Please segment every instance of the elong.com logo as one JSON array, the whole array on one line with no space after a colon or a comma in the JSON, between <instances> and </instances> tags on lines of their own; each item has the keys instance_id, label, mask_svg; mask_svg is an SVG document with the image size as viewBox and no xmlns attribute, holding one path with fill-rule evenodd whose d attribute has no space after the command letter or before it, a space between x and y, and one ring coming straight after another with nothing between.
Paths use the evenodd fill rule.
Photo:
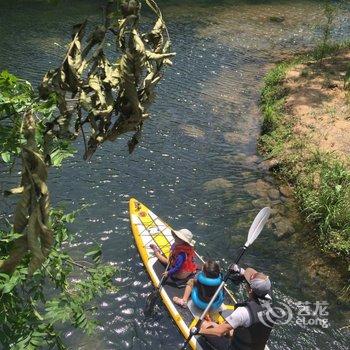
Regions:
<instances>
[{"instance_id":1,"label":"elong.com logo","mask_svg":"<svg viewBox=\"0 0 350 350\"><path fill-rule=\"evenodd\" d=\"M317 301L313 303L308 301L298 302L296 304L297 309L294 316L293 310L288 304L281 302L272 305L268 303L263 304L263 310L258 313L259 320L266 326L271 327L275 325L280 325L287 324L292 321L292 320L295 315L295 323L301 326L320 326L323 328L329 328L329 323L328 318L329 313L327 309L330 304L326 301Z\"/></svg>"}]
</instances>

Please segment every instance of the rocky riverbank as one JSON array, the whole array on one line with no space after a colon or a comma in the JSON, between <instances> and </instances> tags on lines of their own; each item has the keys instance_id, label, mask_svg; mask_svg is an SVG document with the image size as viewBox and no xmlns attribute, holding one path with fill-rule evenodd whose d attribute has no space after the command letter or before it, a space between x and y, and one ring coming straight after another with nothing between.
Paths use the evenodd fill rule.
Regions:
<instances>
[{"instance_id":1,"label":"rocky riverbank","mask_svg":"<svg viewBox=\"0 0 350 350\"><path fill-rule=\"evenodd\" d=\"M348 277L350 258L350 160L349 156L350 144L350 94L348 81L350 72L350 49L337 47L329 50L326 56L323 51L321 58L319 51L312 54L304 55L279 64L269 72L265 79L265 85L262 91L262 111L264 116L263 131L259 144L261 153L266 157L266 164L286 185L281 186L279 191L270 187L267 183L256 184L246 190L261 193L261 197L284 202L281 207L288 208L285 202L290 203L290 208L298 207L303 219L311 225L310 236L323 252L336 261L342 275ZM289 214L286 220L283 210L276 209L279 215L275 221L276 231L282 236L294 233L296 227L291 223ZM345 282L343 293L345 299L349 298L350 284ZM299 213L295 213L296 223L299 219Z\"/></svg>"}]
</instances>

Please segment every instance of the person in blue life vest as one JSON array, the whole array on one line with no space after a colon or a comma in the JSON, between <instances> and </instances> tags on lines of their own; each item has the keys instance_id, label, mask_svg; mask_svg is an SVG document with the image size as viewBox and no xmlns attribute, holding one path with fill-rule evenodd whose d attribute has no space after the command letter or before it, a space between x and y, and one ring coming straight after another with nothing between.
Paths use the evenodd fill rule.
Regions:
<instances>
[{"instance_id":1,"label":"person in blue life vest","mask_svg":"<svg viewBox=\"0 0 350 350\"><path fill-rule=\"evenodd\" d=\"M196 277L189 280L188 281L184 292L182 298L175 296L173 299L174 303L181 306L185 308L187 307L187 302L191 295L193 303L200 309L205 309L207 305L210 301L212 297L215 293L217 288L222 282L220 271L220 267L217 262L209 259L202 265L202 270ZM214 302L212 308L213 309L218 309L221 305L224 299L223 290Z\"/></svg>"},{"instance_id":2,"label":"person in blue life vest","mask_svg":"<svg viewBox=\"0 0 350 350\"><path fill-rule=\"evenodd\" d=\"M272 295L271 283L268 276L251 268L244 269L234 264L233 271L237 280L247 282L248 299L243 303L237 304L235 310L227 317L225 317L226 322L219 324L209 321L204 321L198 333L204 336L217 350L264 350L270 334L273 324L270 317L267 317L267 312L271 309Z\"/></svg>"},{"instance_id":3,"label":"person in blue life vest","mask_svg":"<svg viewBox=\"0 0 350 350\"><path fill-rule=\"evenodd\" d=\"M194 248L195 242L193 239L193 235L190 230L186 229L181 229L179 230L173 230L172 233L174 237L175 241L171 248L171 252L169 260L164 256L162 254L159 248L155 244L151 244L150 247L153 251L155 255L162 264L166 265L170 262L168 270L164 272L165 277L169 277L180 280L185 279L192 275L196 273L197 269L197 265L195 262L195 252Z\"/></svg>"}]
</instances>

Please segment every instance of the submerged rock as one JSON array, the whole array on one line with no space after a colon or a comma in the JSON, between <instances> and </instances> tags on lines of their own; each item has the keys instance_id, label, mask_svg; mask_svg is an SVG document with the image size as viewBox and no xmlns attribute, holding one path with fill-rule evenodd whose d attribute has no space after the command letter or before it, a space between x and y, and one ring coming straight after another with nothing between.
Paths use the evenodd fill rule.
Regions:
<instances>
[{"instance_id":1,"label":"submerged rock","mask_svg":"<svg viewBox=\"0 0 350 350\"><path fill-rule=\"evenodd\" d=\"M279 164L279 160L276 158L271 158L273 159L269 159L261 161L258 165L258 169L263 170L272 170L278 166Z\"/></svg>"},{"instance_id":2,"label":"submerged rock","mask_svg":"<svg viewBox=\"0 0 350 350\"><path fill-rule=\"evenodd\" d=\"M268 197L272 200L276 200L280 199L280 193L277 189L273 188L272 188L268 190Z\"/></svg>"},{"instance_id":3,"label":"submerged rock","mask_svg":"<svg viewBox=\"0 0 350 350\"><path fill-rule=\"evenodd\" d=\"M252 174L252 172L248 171L244 171L246 172L242 172L241 174L243 178L249 178Z\"/></svg>"},{"instance_id":4,"label":"submerged rock","mask_svg":"<svg viewBox=\"0 0 350 350\"><path fill-rule=\"evenodd\" d=\"M260 208L267 207L265 206L271 207L271 203L268 198L260 198L253 200L252 203L254 207L258 208L262 209Z\"/></svg>"},{"instance_id":5,"label":"submerged rock","mask_svg":"<svg viewBox=\"0 0 350 350\"><path fill-rule=\"evenodd\" d=\"M288 200L288 198L283 196L282 194L280 197L281 202L286 203Z\"/></svg>"},{"instance_id":6,"label":"submerged rock","mask_svg":"<svg viewBox=\"0 0 350 350\"><path fill-rule=\"evenodd\" d=\"M233 184L228 180L224 178L219 178L215 179L205 182L203 186L206 191L211 191L221 189L228 189L233 187Z\"/></svg>"},{"instance_id":7,"label":"submerged rock","mask_svg":"<svg viewBox=\"0 0 350 350\"><path fill-rule=\"evenodd\" d=\"M260 179L259 180L255 182L251 182L244 185L244 189L251 195L253 196L268 197L268 192L271 187L271 185L264 181Z\"/></svg>"},{"instance_id":8,"label":"submerged rock","mask_svg":"<svg viewBox=\"0 0 350 350\"><path fill-rule=\"evenodd\" d=\"M288 198L292 197L293 193L292 189L291 187L287 185L284 185L279 188L280 193L285 197Z\"/></svg>"},{"instance_id":9,"label":"submerged rock","mask_svg":"<svg viewBox=\"0 0 350 350\"><path fill-rule=\"evenodd\" d=\"M247 210L250 208L251 208L251 206L249 202L236 202L231 206L231 210L234 212L239 212Z\"/></svg>"},{"instance_id":10,"label":"submerged rock","mask_svg":"<svg viewBox=\"0 0 350 350\"><path fill-rule=\"evenodd\" d=\"M247 156L245 160L248 163L257 163L255 164L259 163L260 159L259 157L255 155L250 155L252 156Z\"/></svg>"},{"instance_id":11,"label":"submerged rock","mask_svg":"<svg viewBox=\"0 0 350 350\"><path fill-rule=\"evenodd\" d=\"M287 237L292 234L295 233L295 229L292 223L289 219L286 218L281 216L277 216L273 223L275 229L274 232L276 236L280 239Z\"/></svg>"},{"instance_id":12,"label":"submerged rock","mask_svg":"<svg viewBox=\"0 0 350 350\"><path fill-rule=\"evenodd\" d=\"M245 144L249 143L250 140L248 135L245 135L241 133L233 132L224 132L224 134L223 135L226 142L233 145L240 144Z\"/></svg>"},{"instance_id":13,"label":"submerged rock","mask_svg":"<svg viewBox=\"0 0 350 350\"><path fill-rule=\"evenodd\" d=\"M187 136L192 137L198 139L203 139L205 136L205 132L196 126L188 124L183 124L179 126L180 128Z\"/></svg>"},{"instance_id":14,"label":"submerged rock","mask_svg":"<svg viewBox=\"0 0 350 350\"><path fill-rule=\"evenodd\" d=\"M275 216L281 215L285 215L286 213L286 207L285 205L281 203L278 203L272 207L272 214Z\"/></svg>"},{"instance_id":15,"label":"submerged rock","mask_svg":"<svg viewBox=\"0 0 350 350\"><path fill-rule=\"evenodd\" d=\"M279 23L281 23L285 21L285 17L283 16L270 16L269 18L270 22Z\"/></svg>"}]
</instances>

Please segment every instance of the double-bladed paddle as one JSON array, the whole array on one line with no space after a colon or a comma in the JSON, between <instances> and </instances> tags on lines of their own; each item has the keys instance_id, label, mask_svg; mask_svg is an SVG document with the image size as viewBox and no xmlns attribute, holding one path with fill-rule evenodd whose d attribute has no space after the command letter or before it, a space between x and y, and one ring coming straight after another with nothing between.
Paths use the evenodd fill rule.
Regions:
<instances>
[{"instance_id":1,"label":"double-bladed paddle","mask_svg":"<svg viewBox=\"0 0 350 350\"><path fill-rule=\"evenodd\" d=\"M152 313L157 300L160 294L162 286L166 282L167 278L165 273L164 273L158 285L148 296L146 300L146 305L144 310L144 314L147 316L151 315ZM169 261L166 267L165 272L167 272L169 268L170 264L170 258Z\"/></svg>"},{"instance_id":2,"label":"double-bladed paddle","mask_svg":"<svg viewBox=\"0 0 350 350\"><path fill-rule=\"evenodd\" d=\"M194 327L191 328L189 335L183 344L180 350L185 350L192 337L198 333L202 322L210 309L213 303L224 286L229 277L232 272L233 266L238 263L243 255L247 249L256 239L259 235L267 221L270 215L271 211L270 207L265 207L258 213L253 222L249 230L247 240L243 247L241 247L237 254L237 256L233 263L230 265L224 277L222 282L219 286L205 309L196 323Z\"/></svg>"}]
</instances>

